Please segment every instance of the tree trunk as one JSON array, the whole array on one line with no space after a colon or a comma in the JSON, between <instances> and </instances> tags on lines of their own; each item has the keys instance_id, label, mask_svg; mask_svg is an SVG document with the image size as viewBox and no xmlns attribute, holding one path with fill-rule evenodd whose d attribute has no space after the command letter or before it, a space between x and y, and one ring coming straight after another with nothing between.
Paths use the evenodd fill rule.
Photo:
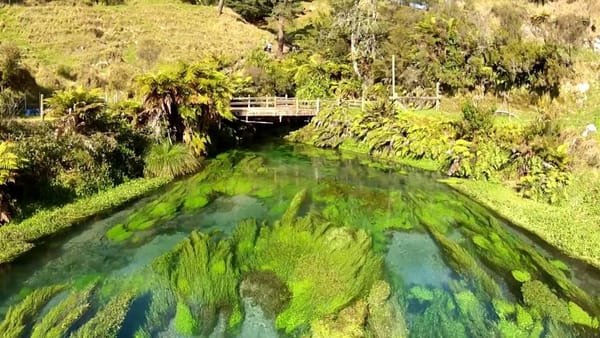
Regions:
<instances>
[{"instance_id":1,"label":"tree trunk","mask_svg":"<svg viewBox=\"0 0 600 338\"><path fill-rule=\"evenodd\" d=\"M362 81L362 75L360 71L358 63L358 59L356 55L357 54L356 41L356 37L354 32L352 32L351 35L351 57L352 61L353 69L357 77Z\"/></svg>"},{"instance_id":2,"label":"tree trunk","mask_svg":"<svg viewBox=\"0 0 600 338\"><path fill-rule=\"evenodd\" d=\"M283 56L284 44L285 37L284 32L284 18L281 16L279 16L278 21L278 33L277 37L278 49L278 56L281 57Z\"/></svg>"},{"instance_id":3,"label":"tree trunk","mask_svg":"<svg viewBox=\"0 0 600 338\"><path fill-rule=\"evenodd\" d=\"M218 15L221 15L223 11L224 4L224 0L219 0L218 5L218 9L217 7L218 13Z\"/></svg>"}]
</instances>

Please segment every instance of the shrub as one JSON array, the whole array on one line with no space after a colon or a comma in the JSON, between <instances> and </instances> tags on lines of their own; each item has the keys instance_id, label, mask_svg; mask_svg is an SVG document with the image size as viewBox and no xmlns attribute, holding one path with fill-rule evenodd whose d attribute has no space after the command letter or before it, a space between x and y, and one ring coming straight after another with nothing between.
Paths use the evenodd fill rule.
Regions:
<instances>
[{"instance_id":1,"label":"shrub","mask_svg":"<svg viewBox=\"0 0 600 338\"><path fill-rule=\"evenodd\" d=\"M168 142L164 142L152 146L145 158L145 175L151 177L168 177L172 178L182 176L196 171L199 167L199 163L191 150L183 144L172 144Z\"/></svg>"}]
</instances>

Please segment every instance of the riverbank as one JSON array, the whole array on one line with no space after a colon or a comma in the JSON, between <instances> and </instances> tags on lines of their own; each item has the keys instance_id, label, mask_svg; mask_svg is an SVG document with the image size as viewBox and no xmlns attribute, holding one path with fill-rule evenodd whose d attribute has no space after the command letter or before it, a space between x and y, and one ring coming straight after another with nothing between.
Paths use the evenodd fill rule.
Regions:
<instances>
[{"instance_id":1,"label":"riverbank","mask_svg":"<svg viewBox=\"0 0 600 338\"><path fill-rule=\"evenodd\" d=\"M530 138L518 136L535 128L527 126L508 125L500 119L495 119L488 128L490 137L484 134L478 139L464 140L463 122L459 119L436 115L357 113L351 114L335 109L319 115L306 127L289 135L288 140L315 146L367 154L377 159L399 163L455 176L443 182L491 209L516 225L532 233L569 256L600 268L600 212L594 201L600 182L598 171L591 168L579 168L570 172L564 164L572 159L567 158L557 136L540 135ZM532 152L542 153L546 151L564 157L552 164L547 158L524 157L516 161L507 159L516 154L509 152L511 143ZM534 167L526 167L528 174L519 176L526 162L533 163L533 159L543 166L550 166L550 170L544 171ZM539 148L539 138L545 138L545 148Z\"/></svg>"},{"instance_id":2,"label":"riverbank","mask_svg":"<svg viewBox=\"0 0 600 338\"><path fill-rule=\"evenodd\" d=\"M87 198L83 198L59 208L51 210L44 210L21 222L0 227L0 265L11 262L33 249L38 242L88 220L96 216L104 214L132 201L142 197L168 183L171 179L165 178L155 178L149 179L143 178L129 181L111 189L96 194Z\"/></svg>"}]
</instances>

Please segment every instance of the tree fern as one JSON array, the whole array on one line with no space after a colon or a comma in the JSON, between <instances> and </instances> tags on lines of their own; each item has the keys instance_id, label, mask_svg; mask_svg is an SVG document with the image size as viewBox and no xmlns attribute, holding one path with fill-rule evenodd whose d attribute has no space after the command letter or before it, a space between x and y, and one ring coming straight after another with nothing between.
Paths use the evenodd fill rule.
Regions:
<instances>
[{"instance_id":1,"label":"tree fern","mask_svg":"<svg viewBox=\"0 0 600 338\"><path fill-rule=\"evenodd\" d=\"M8 142L0 142L0 186L5 184L11 182L14 177L15 172L19 167L20 159L17 155L12 152L12 145Z\"/></svg>"},{"instance_id":2,"label":"tree fern","mask_svg":"<svg viewBox=\"0 0 600 338\"><path fill-rule=\"evenodd\" d=\"M192 151L186 146L182 144L172 144L168 142L163 142L163 143L152 146L145 159L145 175L152 177L176 177L188 174L196 171L199 167L199 163Z\"/></svg>"}]
</instances>

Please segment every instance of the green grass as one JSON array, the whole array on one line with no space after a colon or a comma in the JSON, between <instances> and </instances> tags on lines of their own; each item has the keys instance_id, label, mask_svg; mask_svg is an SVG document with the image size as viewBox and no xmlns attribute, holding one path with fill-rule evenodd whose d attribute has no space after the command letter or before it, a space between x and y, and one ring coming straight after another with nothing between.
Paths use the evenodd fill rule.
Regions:
<instances>
[{"instance_id":1,"label":"green grass","mask_svg":"<svg viewBox=\"0 0 600 338\"><path fill-rule=\"evenodd\" d=\"M32 249L37 241L65 230L75 225L83 222L94 216L108 212L124 204L142 196L166 184L170 180L165 178L158 178L154 179L139 179L130 181L114 188L97 194L90 197L81 199L56 209L42 211L20 223L8 225L0 228L0 265L12 261Z\"/></svg>"},{"instance_id":2,"label":"green grass","mask_svg":"<svg viewBox=\"0 0 600 338\"><path fill-rule=\"evenodd\" d=\"M110 83L117 78L138 73L152 66L139 58L140 47L150 41L158 47L158 64L172 63L179 60L190 61L209 56L236 58L248 50L262 46L267 39L273 39L271 34L243 22L236 13L226 9L222 16L218 16L215 7L185 4L176 0L162 1L142 1L115 6L87 6L53 2L40 6L7 6L0 9L0 40L13 42L24 49L24 63L35 72L34 76L43 86L52 86L54 79L66 85L71 81L54 75L59 67L65 67L78 76L77 83L94 76Z\"/></svg>"}]
</instances>

